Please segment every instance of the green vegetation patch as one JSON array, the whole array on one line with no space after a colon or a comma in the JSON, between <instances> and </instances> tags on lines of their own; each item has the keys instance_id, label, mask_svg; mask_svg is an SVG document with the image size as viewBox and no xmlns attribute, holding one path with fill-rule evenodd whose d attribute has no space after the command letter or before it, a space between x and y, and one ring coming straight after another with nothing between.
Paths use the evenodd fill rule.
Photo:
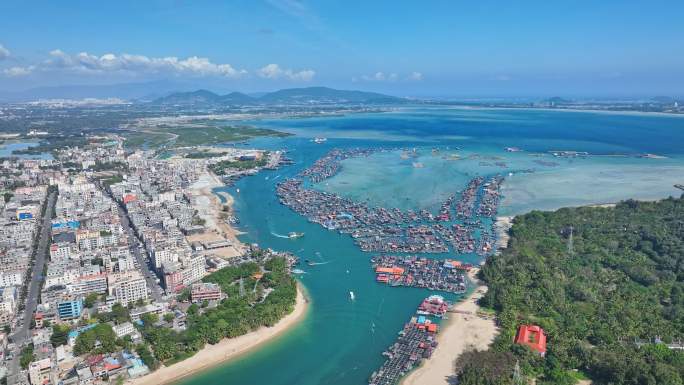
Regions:
<instances>
[{"instance_id":1,"label":"green vegetation patch","mask_svg":"<svg viewBox=\"0 0 684 385\"><path fill-rule=\"evenodd\" d=\"M597 384L681 384L684 377L684 353L670 348L666 344L684 338L684 199L671 198L658 202L625 201L614 208L583 207L561 209L555 212L534 212L515 218L508 249L488 261L481 273L490 288L481 304L497 309L501 332L494 345L491 353L478 353L457 365L461 384L515 384L514 370L493 374L484 367L473 367L478 362L503 362L498 366L509 368L518 361L523 376L538 378L537 384L574 384L585 373ZM548 333L548 350L544 360L525 347L512 344L517 327L526 323L539 324ZM662 338L663 343L654 343L656 337ZM644 342L640 347L634 341Z\"/></svg>"},{"instance_id":2,"label":"green vegetation patch","mask_svg":"<svg viewBox=\"0 0 684 385\"><path fill-rule=\"evenodd\" d=\"M192 159L204 159L218 157L224 156L228 153L224 152L220 152L202 151L198 151L200 152L195 152L189 153L185 155L185 158Z\"/></svg>"},{"instance_id":3,"label":"green vegetation patch","mask_svg":"<svg viewBox=\"0 0 684 385\"><path fill-rule=\"evenodd\" d=\"M150 323L143 323L142 333L152 349L156 360L168 364L180 361L193 355L207 344L216 344L224 338L231 338L246 334L263 326L271 326L287 314L293 311L296 300L296 281L289 275L285 258L273 258L263 265L265 273L259 281L253 278L253 274L262 270L256 263L248 263L235 267L227 267L205 277L203 281L218 283L228 297L215 307L202 309L196 304L191 305L187 312L187 327L185 331L177 332L169 328L156 327ZM239 282L241 277L244 294L240 297ZM261 297L265 290L269 290L269 294L264 298Z\"/></svg>"},{"instance_id":4,"label":"green vegetation patch","mask_svg":"<svg viewBox=\"0 0 684 385\"><path fill-rule=\"evenodd\" d=\"M123 135L127 137L126 146L131 147L140 147L144 145L150 148L156 148L164 145L171 147L188 147L246 140L256 137L267 136L283 137L290 135L288 134L268 129L246 126L221 126L212 121L200 121L184 126L160 126L147 128L143 131L129 131Z\"/></svg>"},{"instance_id":5,"label":"green vegetation patch","mask_svg":"<svg viewBox=\"0 0 684 385\"><path fill-rule=\"evenodd\" d=\"M264 167L266 165L269 154L265 151L260 158L252 160L245 160L223 161L218 162L209 166L211 171L218 175L223 175L229 170L248 170L260 167Z\"/></svg>"}]
</instances>

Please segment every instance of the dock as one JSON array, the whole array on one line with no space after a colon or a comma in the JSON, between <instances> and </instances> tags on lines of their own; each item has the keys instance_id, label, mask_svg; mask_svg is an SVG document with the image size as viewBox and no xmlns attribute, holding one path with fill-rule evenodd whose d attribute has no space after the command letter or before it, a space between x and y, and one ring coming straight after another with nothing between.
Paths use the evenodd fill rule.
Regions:
<instances>
[{"instance_id":1,"label":"dock","mask_svg":"<svg viewBox=\"0 0 684 385\"><path fill-rule=\"evenodd\" d=\"M379 369L372 374L369 380L369 385L394 385L405 375L421 363L423 359L428 359L437 346L436 335L439 329L438 324L431 317L440 317L445 314L449 306L441 296L434 295L424 299L415 314L399 333L397 340L382 354L388 358Z\"/></svg>"}]
</instances>

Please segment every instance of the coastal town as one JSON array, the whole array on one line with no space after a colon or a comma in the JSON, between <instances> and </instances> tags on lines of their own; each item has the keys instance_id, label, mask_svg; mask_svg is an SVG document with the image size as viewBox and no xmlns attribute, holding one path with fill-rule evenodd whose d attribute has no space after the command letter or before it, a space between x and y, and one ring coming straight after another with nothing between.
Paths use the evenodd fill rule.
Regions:
<instances>
[{"instance_id":1,"label":"coastal town","mask_svg":"<svg viewBox=\"0 0 684 385\"><path fill-rule=\"evenodd\" d=\"M239 1L135 0L99 1L27 1L0 0L0 385L684 385L684 22L684 1L664 0L653 4L634 1L328 1L294 0Z\"/></svg>"},{"instance_id":2,"label":"coastal town","mask_svg":"<svg viewBox=\"0 0 684 385\"><path fill-rule=\"evenodd\" d=\"M161 160L154 151L124 149L124 138L114 135L90 137L85 146L59 148L50 159L5 158L1 161L0 238L0 323L4 328L0 336L0 374L10 384L74 384L119 383L144 378L167 360L179 361L193 354L179 352L170 357L164 355L153 332L164 329L171 335L186 333L205 320L201 317L237 306L271 306L272 299L283 296L278 280L286 287L294 283L288 272L297 262L296 256L241 243L233 227L234 217L230 204L223 204L212 190L225 185L223 181L253 174L263 167L275 168L285 161L279 152L226 148L220 150L197 148ZM291 311L295 299L293 290L290 304L281 310L283 315ZM198 152L212 156L192 156Z\"/></svg>"},{"instance_id":3,"label":"coastal town","mask_svg":"<svg viewBox=\"0 0 684 385\"><path fill-rule=\"evenodd\" d=\"M197 346L214 345L200 350L185 343L165 348L165 339L177 340L208 321L206 316L243 306L255 308L278 298L294 280L288 275L303 272L298 256L242 243L233 224L239 222L225 188L262 170L273 170L292 163L285 151L265 151L234 146L177 148L168 155L155 150L127 149L126 139L116 135L92 136L85 145L61 147L47 159L8 158L3 161L3 267L2 276L3 370L9 384L155 383L151 378L163 378L165 383L216 360L207 353L223 344L220 336L201 338ZM378 284L426 289L436 292L463 294L471 290L473 265L454 259L418 256L431 253L474 254L484 258L495 251L495 222L503 176L474 176L462 190L452 193L436 211L375 207L315 188L317 184L340 173L343 160L399 151L402 158L415 156L416 150L377 147L334 149L290 179L274 182L279 202L326 229L350 236L361 251L382 253L369 259ZM370 377L370 384L394 384L437 349L439 324L456 307L438 294L425 299L386 354L388 361ZM296 294L296 310L285 318L302 316L300 293ZM280 277L281 285L263 282L264 274ZM236 339L234 351L249 347ZM256 319L252 331L265 321ZM304 235L291 232L290 240Z\"/></svg>"}]
</instances>

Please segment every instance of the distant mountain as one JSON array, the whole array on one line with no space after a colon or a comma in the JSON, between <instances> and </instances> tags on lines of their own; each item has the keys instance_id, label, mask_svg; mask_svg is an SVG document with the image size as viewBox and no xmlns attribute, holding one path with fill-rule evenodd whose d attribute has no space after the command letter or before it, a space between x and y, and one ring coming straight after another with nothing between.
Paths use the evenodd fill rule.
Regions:
<instances>
[{"instance_id":1,"label":"distant mountain","mask_svg":"<svg viewBox=\"0 0 684 385\"><path fill-rule=\"evenodd\" d=\"M201 104L217 104L221 103L221 96L208 90L196 90L198 91L186 92L176 92L164 97L159 98L153 101L156 104L190 105Z\"/></svg>"},{"instance_id":2,"label":"distant mountain","mask_svg":"<svg viewBox=\"0 0 684 385\"><path fill-rule=\"evenodd\" d=\"M221 96L220 101L225 104L247 104L254 103L255 99L252 97L240 92L233 92L226 95Z\"/></svg>"},{"instance_id":3,"label":"distant mountain","mask_svg":"<svg viewBox=\"0 0 684 385\"><path fill-rule=\"evenodd\" d=\"M239 92L235 92L222 96L206 90L201 90L190 92L174 93L167 96L154 100L154 104L181 105L262 105L285 104L311 104L334 103L342 104L369 103L403 103L406 99L377 93L351 90L340 90L324 87L309 87L305 88L299 88L285 89L264 94L256 98Z\"/></svg>"},{"instance_id":4,"label":"distant mountain","mask_svg":"<svg viewBox=\"0 0 684 385\"><path fill-rule=\"evenodd\" d=\"M555 105L559 104L563 104L570 103L571 101L567 99L565 99L561 97L555 96L557 97L552 97L545 100L544 101L544 102Z\"/></svg>"},{"instance_id":5,"label":"distant mountain","mask_svg":"<svg viewBox=\"0 0 684 385\"><path fill-rule=\"evenodd\" d=\"M306 88L299 88L285 89L265 94L259 98L259 101L269 103L319 103L323 102L340 103L383 103L400 102L405 99L377 93L351 90L339 90L326 87L308 87Z\"/></svg>"},{"instance_id":6,"label":"distant mountain","mask_svg":"<svg viewBox=\"0 0 684 385\"><path fill-rule=\"evenodd\" d=\"M667 96L657 96L650 99L654 102L660 103L663 104L672 104L679 101L679 99L673 97Z\"/></svg>"},{"instance_id":7,"label":"distant mountain","mask_svg":"<svg viewBox=\"0 0 684 385\"><path fill-rule=\"evenodd\" d=\"M177 92L181 90L194 89L187 84L171 81L161 80L157 81L136 83L129 83L105 85L70 85L32 88L24 91L8 92L4 92L0 90L0 101L19 102L32 101L40 99L72 99L95 98L118 98L130 100L140 99L145 100L153 100L171 92Z\"/></svg>"}]
</instances>

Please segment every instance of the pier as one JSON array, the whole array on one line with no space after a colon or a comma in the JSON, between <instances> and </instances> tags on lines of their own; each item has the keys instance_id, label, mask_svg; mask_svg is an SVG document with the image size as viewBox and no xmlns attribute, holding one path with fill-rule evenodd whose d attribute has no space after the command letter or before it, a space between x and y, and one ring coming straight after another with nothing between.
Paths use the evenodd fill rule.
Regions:
<instances>
[{"instance_id":1,"label":"pier","mask_svg":"<svg viewBox=\"0 0 684 385\"><path fill-rule=\"evenodd\" d=\"M440 327L430 317L440 317L445 314L449 306L441 296L430 296L424 300L418 308L416 313L400 332L396 342L382 354L388 358L379 369L370 376L369 385L395 385L399 379L421 363L423 359L429 358L437 345L436 336Z\"/></svg>"}]
</instances>

